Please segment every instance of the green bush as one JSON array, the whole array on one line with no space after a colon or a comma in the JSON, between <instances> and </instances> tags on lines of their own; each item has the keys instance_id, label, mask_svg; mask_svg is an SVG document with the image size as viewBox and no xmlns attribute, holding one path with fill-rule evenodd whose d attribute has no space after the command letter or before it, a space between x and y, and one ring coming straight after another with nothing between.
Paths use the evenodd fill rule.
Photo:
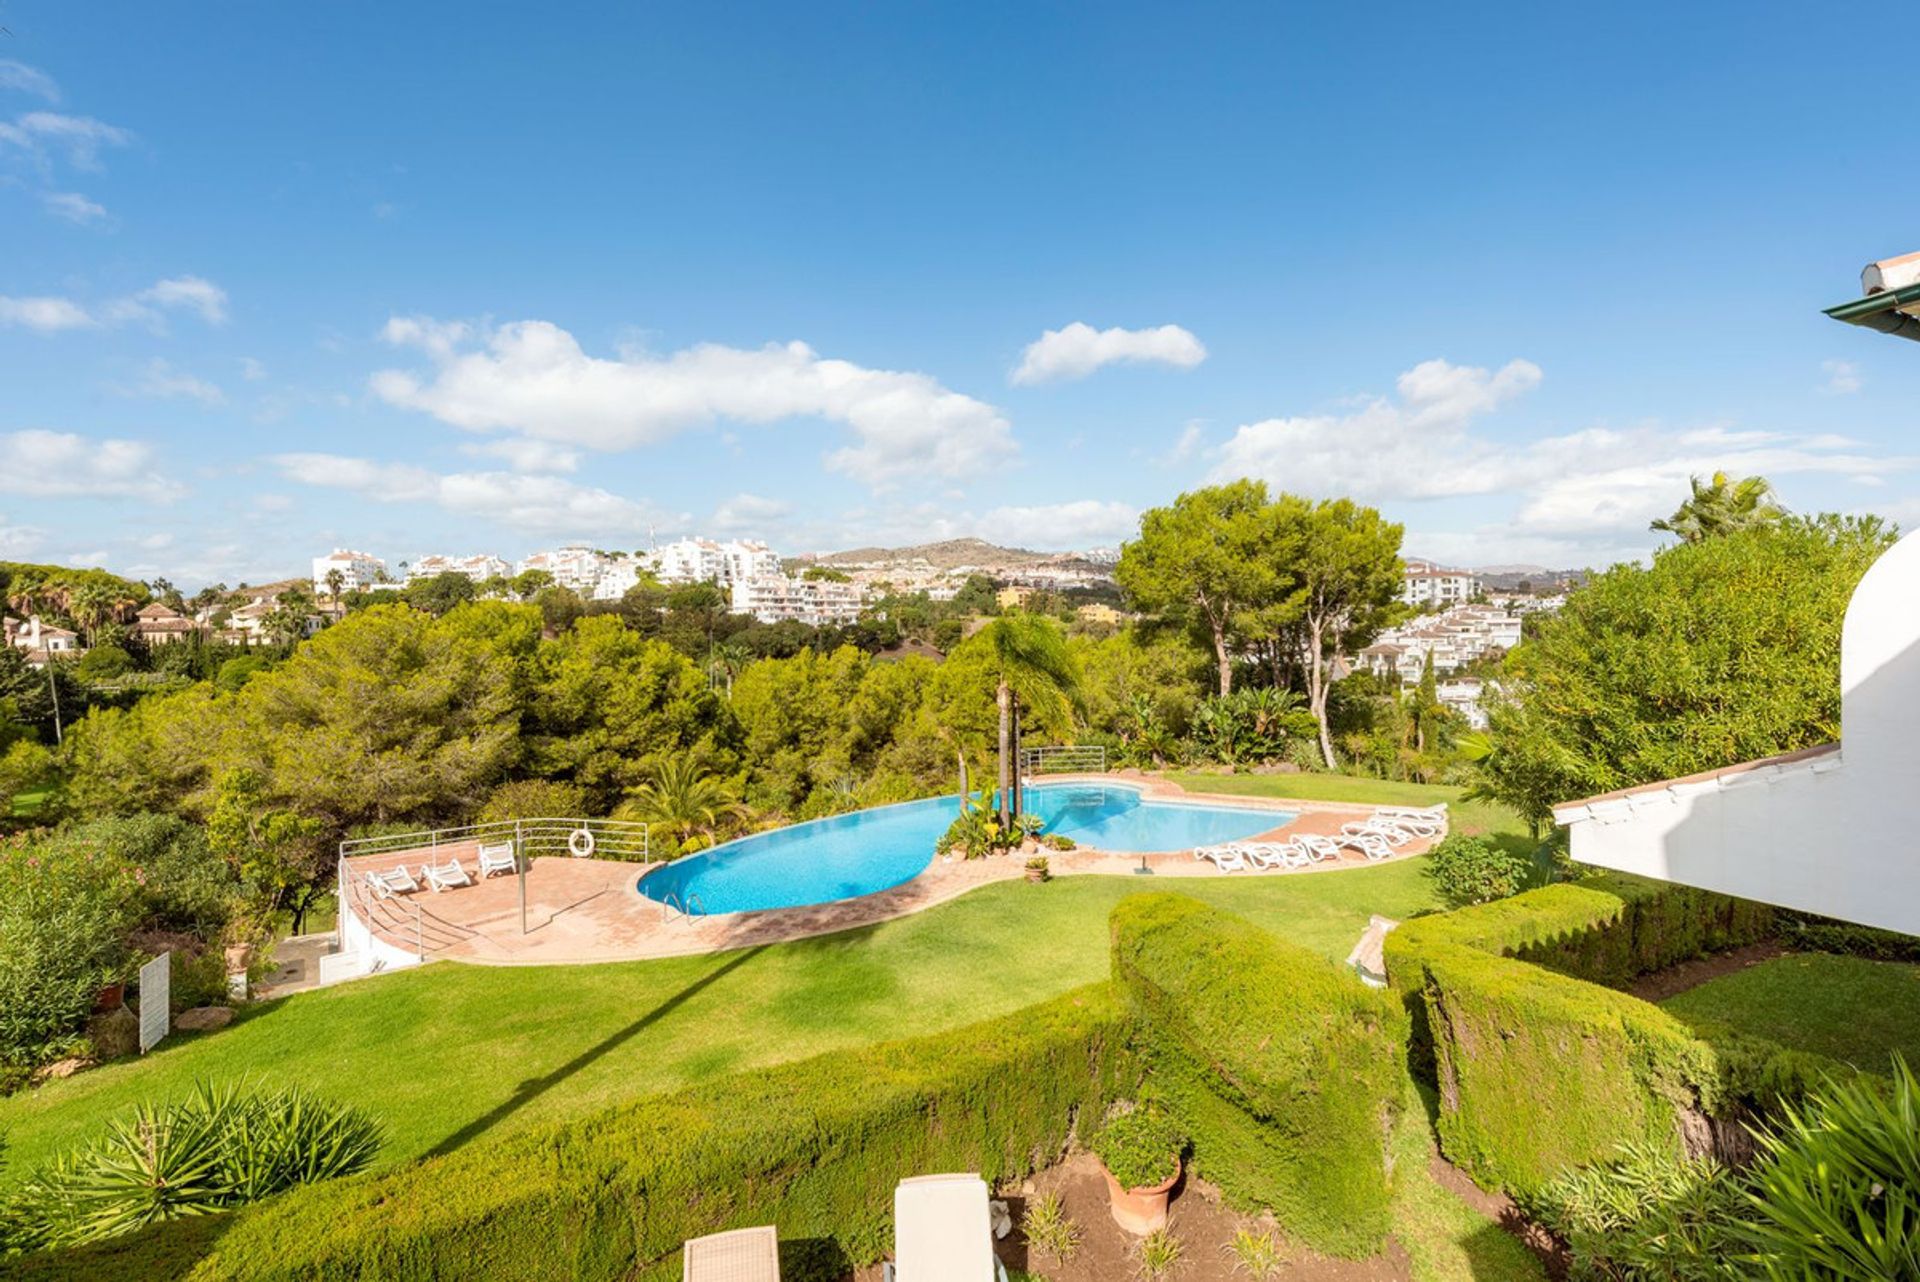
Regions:
<instances>
[{"instance_id":1,"label":"green bush","mask_svg":"<svg viewBox=\"0 0 1920 1282\"><path fill-rule=\"evenodd\" d=\"M1750 1263L1739 1258L1747 1243L1737 1224L1747 1202L1738 1176L1714 1160L1691 1161L1664 1149L1634 1143L1608 1162L1564 1173L1525 1201L1529 1215L1565 1242L1574 1278L1671 1282L1729 1282L1751 1276Z\"/></svg>"},{"instance_id":2,"label":"green bush","mask_svg":"<svg viewBox=\"0 0 1920 1282\"><path fill-rule=\"evenodd\" d=\"M1834 953L1876 960L1920 963L1920 937L1881 929L1797 914L1782 914L1779 932L1782 943L1792 951Z\"/></svg>"},{"instance_id":3,"label":"green bush","mask_svg":"<svg viewBox=\"0 0 1920 1282\"><path fill-rule=\"evenodd\" d=\"M1443 900L1457 908L1509 897L1526 889L1535 872L1535 864L1530 856L1473 836L1450 834L1431 851L1425 871Z\"/></svg>"},{"instance_id":4,"label":"green bush","mask_svg":"<svg viewBox=\"0 0 1920 1282\"><path fill-rule=\"evenodd\" d=\"M197 1242L196 1281L379 1278L386 1282L453 1277L484 1279L679 1279L679 1247L686 1238L746 1224L778 1223L786 1278L839 1277L892 1247L892 1190L900 1178L929 1171L978 1170L992 1183L1057 1160L1081 1124L1138 1086L1127 1021L1110 987L1103 983L990 1022L929 1038L867 1047L739 1075L455 1151L373 1177L315 1184L235 1215L216 1243ZM164 1276L159 1256L115 1261L121 1277ZM20 1274L29 1279L84 1278L49 1256ZM183 1253L179 1235L156 1235L156 1252Z\"/></svg>"},{"instance_id":5,"label":"green bush","mask_svg":"<svg viewBox=\"0 0 1920 1282\"><path fill-rule=\"evenodd\" d=\"M195 1216L250 1203L302 1184L358 1172L370 1163L383 1141L380 1127L360 1111L336 1105L297 1088L266 1091L201 1085L183 1100L136 1108L128 1117L110 1121L102 1138L59 1158L33 1174L10 1197L1 1218L14 1224L14 1243L29 1247L70 1246L103 1240L166 1221Z\"/></svg>"},{"instance_id":6,"label":"green bush","mask_svg":"<svg viewBox=\"0 0 1920 1282\"><path fill-rule=\"evenodd\" d=\"M101 644L90 648L77 662L74 670L76 675L89 682L111 681L127 675L134 670L135 664L131 655L123 648L110 644Z\"/></svg>"},{"instance_id":7,"label":"green bush","mask_svg":"<svg viewBox=\"0 0 1920 1282\"><path fill-rule=\"evenodd\" d=\"M574 783L542 779L525 779L502 784L491 792L474 820L479 824L532 818L575 818L588 816L588 802L584 788Z\"/></svg>"},{"instance_id":8,"label":"green bush","mask_svg":"<svg viewBox=\"0 0 1920 1282\"><path fill-rule=\"evenodd\" d=\"M1761 938L1771 926L1769 910L1693 889L1610 875L1547 888L1463 910L1409 921L1386 937L1386 955L1392 984L1409 1001L1423 1058L1428 1052L1439 1101L1438 1128L1442 1151L1481 1183L1529 1193L1565 1169L1605 1161L1623 1145L1640 1144L1658 1151L1711 1150L1745 1118L1804 1092L1832 1063L1726 1030L1688 1027L1667 1012L1602 984L1619 983L1694 956Z\"/></svg>"},{"instance_id":9,"label":"green bush","mask_svg":"<svg viewBox=\"0 0 1920 1282\"><path fill-rule=\"evenodd\" d=\"M0 1063L29 1067L77 1051L81 1032L101 987L127 979L133 966L124 939L141 915L141 887L132 869L100 850L82 844L0 839Z\"/></svg>"},{"instance_id":10,"label":"green bush","mask_svg":"<svg viewBox=\"0 0 1920 1282\"><path fill-rule=\"evenodd\" d=\"M1157 1187L1175 1174L1187 1140L1177 1124L1158 1107L1147 1105L1115 1114L1093 1137L1090 1147L1116 1181L1126 1189Z\"/></svg>"},{"instance_id":11,"label":"green bush","mask_svg":"<svg viewBox=\"0 0 1920 1282\"><path fill-rule=\"evenodd\" d=\"M1143 1029L1150 1068L1149 1084L1191 1135L1194 1170L1220 1186L1234 1205L1271 1208L1287 1232L1326 1253L1357 1257L1377 1252L1388 1228L1389 1184L1384 1151L1394 1118L1405 1101L1404 1018L1395 1002L1313 952L1270 935L1246 921L1175 893L1133 895L1116 906L1111 918L1114 973Z\"/></svg>"}]
</instances>

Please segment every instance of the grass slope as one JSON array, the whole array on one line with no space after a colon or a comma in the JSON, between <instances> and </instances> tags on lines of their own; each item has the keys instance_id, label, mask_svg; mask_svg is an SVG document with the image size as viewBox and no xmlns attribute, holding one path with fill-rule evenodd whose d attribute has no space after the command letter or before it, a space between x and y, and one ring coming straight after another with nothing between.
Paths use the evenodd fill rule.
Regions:
<instances>
[{"instance_id":1,"label":"grass slope","mask_svg":"<svg viewBox=\"0 0 1920 1282\"><path fill-rule=\"evenodd\" d=\"M1885 1072L1890 1052L1901 1052L1911 1064L1920 1066L1920 966L1819 953L1779 957L1718 978L1668 999L1661 1005L1681 1020L1720 1022L1799 1050L1820 1053L1870 1072Z\"/></svg>"},{"instance_id":2,"label":"grass slope","mask_svg":"<svg viewBox=\"0 0 1920 1282\"><path fill-rule=\"evenodd\" d=\"M96 1131L103 1117L137 1102L183 1092L196 1079L254 1078L305 1084L370 1110L391 1128L382 1161L392 1162L719 1074L877 1040L922 1035L1012 1011L1108 974L1107 914L1146 878L1075 876L1044 884L1000 883L917 915L842 935L714 956L595 966L492 968L445 963L295 996L248 1010L230 1029L204 1036L177 1035L144 1059L113 1064L0 1102L0 1129L9 1144L6 1177L17 1178L52 1153ZM1419 861L1324 874L1270 878L1186 879L1168 883L1336 959L1343 958L1373 911L1401 917L1435 905Z\"/></svg>"}]
</instances>

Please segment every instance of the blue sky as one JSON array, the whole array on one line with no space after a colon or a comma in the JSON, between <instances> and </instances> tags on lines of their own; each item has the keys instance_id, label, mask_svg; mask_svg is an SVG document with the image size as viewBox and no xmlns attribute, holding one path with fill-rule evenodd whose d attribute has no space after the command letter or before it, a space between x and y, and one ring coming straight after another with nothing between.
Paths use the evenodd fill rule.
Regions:
<instances>
[{"instance_id":1,"label":"blue sky","mask_svg":"<svg viewBox=\"0 0 1920 1282\"><path fill-rule=\"evenodd\" d=\"M1920 249L1910 125L1876 82L1920 30L1911 4L1029 6L150 5L9 0L0 19L0 467L0 556L86 561L183 582L276 578L336 544L406 560L428 551L521 553L568 538L619 549L686 532L764 537L786 552L965 535L1045 547L1116 543L1140 510L1206 481L1247 473L1304 494L1355 494L1408 525L1408 551L1471 563L1583 564L1642 553L1694 470L1765 471L1796 509L1874 510L1920 522L1920 348L1825 320L1867 260Z\"/></svg>"}]
</instances>

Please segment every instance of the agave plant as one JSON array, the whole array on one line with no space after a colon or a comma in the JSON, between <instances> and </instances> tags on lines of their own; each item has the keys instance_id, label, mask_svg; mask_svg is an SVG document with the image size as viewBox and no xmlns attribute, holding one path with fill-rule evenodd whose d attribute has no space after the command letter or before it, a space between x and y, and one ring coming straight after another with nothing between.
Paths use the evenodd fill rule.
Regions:
<instances>
[{"instance_id":1,"label":"agave plant","mask_svg":"<svg viewBox=\"0 0 1920 1282\"><path fill-rule=\"evenodd\" d=\"M137 1106L128 1116L110 1121L101 1139L55 1159L23 1184L8 1204L11 1233L21 1246L67 1246L109 1238L162 1221L210 1213L257 1200L304 1183L358 1172L371 1163L383 1140L382 1128L364 1113L325 1100L297 1087L268 1091L200 1084L184 1100Z\"/></svg>"}]
</instances>

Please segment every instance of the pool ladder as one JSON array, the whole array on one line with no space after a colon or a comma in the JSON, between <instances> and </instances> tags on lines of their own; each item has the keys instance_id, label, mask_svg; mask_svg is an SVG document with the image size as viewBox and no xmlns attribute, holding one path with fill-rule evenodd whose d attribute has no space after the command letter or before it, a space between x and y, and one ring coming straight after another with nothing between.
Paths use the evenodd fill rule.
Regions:
<instances>
[{"instance_id":1,"label":"pool ladder","mask_svg":"<svg viewBox=\"0 0 1920 1282\"><path fill-rule=\"evenodd\" d=\"M662 922L671 920L668 909L677 909L682 920L708 915L703 902L697 892L690 892L682 899L670 892L660 900L662 911Z\"/></svg>"}]
</instances>

